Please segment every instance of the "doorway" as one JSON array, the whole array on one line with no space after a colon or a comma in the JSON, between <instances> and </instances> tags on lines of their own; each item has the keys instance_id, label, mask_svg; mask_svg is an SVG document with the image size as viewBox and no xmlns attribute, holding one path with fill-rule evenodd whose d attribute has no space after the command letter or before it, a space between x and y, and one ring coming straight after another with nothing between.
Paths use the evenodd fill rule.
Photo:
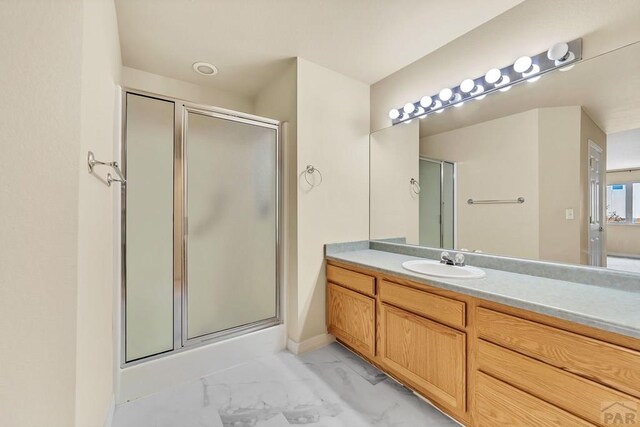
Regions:
<instances>
[{"instance_id":1,"label":"doorway","mask_svg":"<svg viewBox=\"0 0 640 427\"><path fill-rule=\"evenodd\" d=\"M604 187L603 185L605 166L604 162L602 161L603 149L589 139L588 175L589 183L589 196L588 200L589 208L588 241L589 261L589 265L594 266L603 266L604 250L603 240L604 224Z\"/></svg>"}]
</instances>

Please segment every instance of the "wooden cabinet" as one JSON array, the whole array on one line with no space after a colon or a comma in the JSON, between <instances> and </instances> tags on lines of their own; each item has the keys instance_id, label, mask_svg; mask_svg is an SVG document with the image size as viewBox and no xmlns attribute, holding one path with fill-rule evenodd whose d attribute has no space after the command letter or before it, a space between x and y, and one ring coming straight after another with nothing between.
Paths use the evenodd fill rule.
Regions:
<instances>
[{"instance_id":1,"label":"wooden cabinet","mask_svg":"<svg viewBox=\"0 0 640 427\"><path fill-rule=\"evenodd\" d=\"M327 315L328 331L346 344L363 355L373 359L375 351L375 300L333 283L329 283L327 289Z\"/></svg>"},{"instance_id":2,"label":"wooden cabinet","mask_svg":"<svg viewBox=\"0 0 640 427\"><path fill-rule=\"evenodd\" d=\"M640 408L640 400L626 394L604 386L587 379L488 342L480 340L478 344L478 369L483 372L508 383L532 395L544 397L549 403L576 415L596 425L606 426L602 410L606 402L627 402L627 405Z\"/></svg>"},{"instance_id":3,"label":"wooden cabinet","mask_svg":"<svg viewBox=\"0 0 640 427\"><path fill-rule=\"evenodd\" d=\"M328 330L339 340L467 426L606 426L611 425L640 426L640 340L619 335L410 281L362 269L330 264L327 269L327 308Z\"/></svg>"},{"instance_id":4,"label":"wooden cabinet","mask_svg":"<svg viewBox=\"0 0 640 427\"><path fill-rule=\"evenodd\" d=\"M466 339L464 333L414 314L382 303L380 307L380 340L379 353L383 363L392 373L405 379L424 395L460 414L464 413L466 388L465 376L466 362Z\"/></svg>"},{"instance_id":5,"label":"wooden cabinet","mask_svg":"<svg viewBox=\"0 0 640 427\"><path fill-rule=\"evenodd\" d=\"M477 316L478 322L477 329L480 337L565 370L640 397L640 353L629 349L527 320L479 307Z\"/></svg>"}]
</instances>

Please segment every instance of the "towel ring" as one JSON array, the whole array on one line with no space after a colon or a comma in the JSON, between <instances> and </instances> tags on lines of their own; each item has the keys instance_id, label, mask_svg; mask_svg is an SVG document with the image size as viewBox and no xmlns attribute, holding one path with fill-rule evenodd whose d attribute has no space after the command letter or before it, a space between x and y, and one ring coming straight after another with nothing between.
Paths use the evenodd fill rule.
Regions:
<instances>
[{"instance_id":1,"label":"towel ring","mask_svg":"<svg viewBox=\"0 0 640 427\"><path fill-rule=\"evenodd\" d=\"M304 176L305 180L311 187L315 187L320 185L322 182L323 178L321 172L316 168L312 165L307 165L304 172ZM309 180L309 176L313 176L316 172L319 176L320 181L317 184L313 183Z\"/></svg>"},{"instance_id":2,"label":"towel ring","mask_svg":"<svg viewBox=\"0 0 640 427\"><path fill-rule=\"evenodd\" d=\"M420 194L421 189L418 181L413 178L410 179L411 190L416 194Z\"/></svg>"}]
</instances>

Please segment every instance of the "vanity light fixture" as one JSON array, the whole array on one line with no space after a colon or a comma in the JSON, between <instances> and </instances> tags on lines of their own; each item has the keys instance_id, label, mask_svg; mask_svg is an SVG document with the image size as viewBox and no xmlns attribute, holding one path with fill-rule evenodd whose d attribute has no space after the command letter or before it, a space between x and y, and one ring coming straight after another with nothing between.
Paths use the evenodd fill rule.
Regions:
<instances>
[{"instance_id":1,"label":"vanity light fixture","mask_svg":"<svg viewBox=\"0 0 640 427\"><path fill-rule=\"evenodd\" d=\"M582 51L582 39L576 39L567 43L556 43L546 51L533 56L521 56L512 64L502 68L492 68L484 76L473 79L464 79L458 87L445 88L435 95L422 97L419 101L407 103L400 109L393 109L388 113L393 125L410 120L416 117L424 118L431 113L441 113L450 106L460 107L468 100L474 99L478 100L483 99L486 95L497 91L504 92L509 90L514 85L524 81L533 82L539 79L542 75L555 70L565 71L570 69L581 59Z\"/></svg>"}]
</instances>

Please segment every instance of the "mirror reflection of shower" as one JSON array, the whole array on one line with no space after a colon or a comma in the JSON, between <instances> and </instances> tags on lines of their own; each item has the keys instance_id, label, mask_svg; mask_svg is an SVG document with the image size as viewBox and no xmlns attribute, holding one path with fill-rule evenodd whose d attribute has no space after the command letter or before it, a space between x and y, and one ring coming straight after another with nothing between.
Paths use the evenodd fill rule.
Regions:
<instances>
[{"instance_id":1,"label":"mirror reflection of shower","mask_svg":"<svg viewBox=\"0 0 640 427\"><path fill-rule=\"evenodd\" d=\"M455 208L454 204L455 198L455 165L449 162L420 157L419 164L420 187L419 216L419 245L439 248L454 249L454 234L455 226L454 222Z\"/></svg>"}]
</instances>

